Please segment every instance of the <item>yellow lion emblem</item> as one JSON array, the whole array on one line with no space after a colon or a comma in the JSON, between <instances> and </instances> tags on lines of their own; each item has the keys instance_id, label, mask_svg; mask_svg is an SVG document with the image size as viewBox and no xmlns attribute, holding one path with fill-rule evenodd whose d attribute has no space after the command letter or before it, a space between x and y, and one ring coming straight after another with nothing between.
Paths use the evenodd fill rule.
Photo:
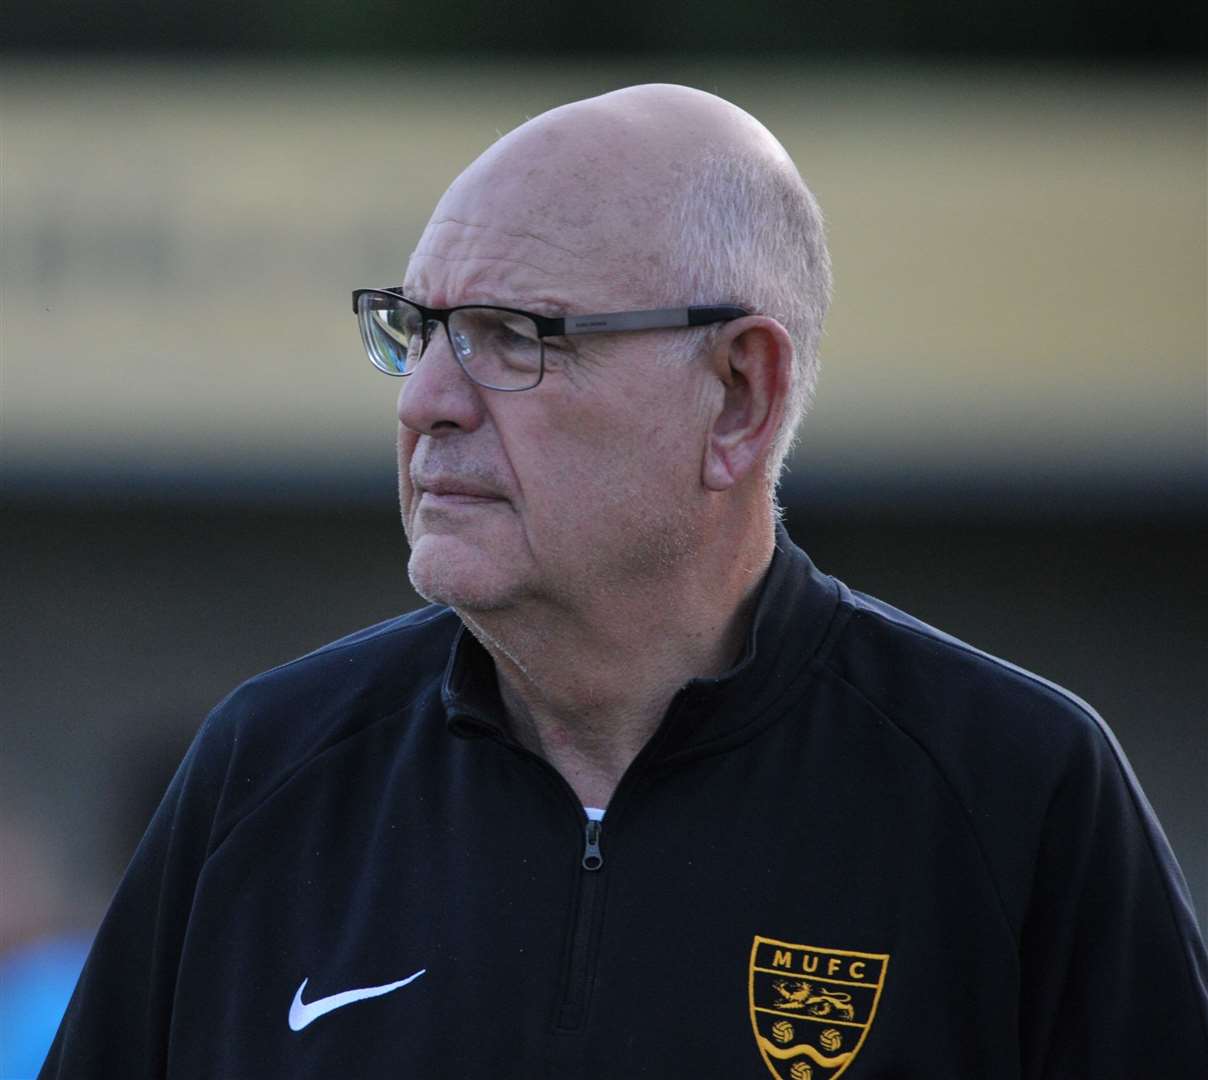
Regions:
<instances>
[{"instance_id":1,"label":"yellow lion emblem","mask_svg":"<svg viewBox=\"0 0 1208 1080\"><path fill-rule=\"evenodd\" d=\"M813 985L804 979L791 982L779 979L771 984L778 996L774 1007L785 1010L802 1010L810 1016L825 1017L833 1014L845 1019L851 1019L854 1014L851 994L844 992L838 992L822 987L815 993Z\"/></svg>"}]
</instances>

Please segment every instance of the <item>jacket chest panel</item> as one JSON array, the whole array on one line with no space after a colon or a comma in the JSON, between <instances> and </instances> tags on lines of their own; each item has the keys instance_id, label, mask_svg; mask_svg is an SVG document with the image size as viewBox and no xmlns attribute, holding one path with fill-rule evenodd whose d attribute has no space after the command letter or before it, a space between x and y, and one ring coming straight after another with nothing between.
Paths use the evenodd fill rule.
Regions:
<instances>
[{"instance_id":1,"label":"jacket chest panel","mask_svg":"<svg viewBox=\"0 0 1208 1080\"><path fill-rule=\"evenodd\" d=\"M286 807L244 824L203 875L190 927L176 1015L194 1018L175 1033L177 1060L207 1061L205 1075L370 1073L405 1058L421 1071L478 1073L498 1061L549 1063L587 1076L617 1068L663 1076L725 1067L728 1075L768 1075L758 1042L765 1016L791 1050L813 1031L822 1058L837 1059L860 1041L861 1065L874 1063L891 1037L899 1063L913 1024L926 1017L925 1059L953 1059L968 1050L970 1014L1011 1022L1009 950L986 949L986 923L968 915L993 909L961 829L937 808L927 827L895 825L892 813L852 817L842 831L786 810L779 797L721 809L715 821L699 799L692 815L672 783L666 809L647 801L603 829L604 869L586 879L576 823L549 825L549 809L519 829L452 812L439 827L392 829L388 813L346 815L338 836L281 826L297 809ZM582 887L590 879L596 912L587 925L578 1021L568 1031L559 1020ZM867 967L852 971L853 955L886 956L873 1010ZM752 952L759 938L784 943L787 960L756 963ZM288 1022L296 997L306 1023L297 1031ZM852 809L833 790L831 808ZM368 991L364 996L333 1005L338 996ZM271 849L254 833L276 837ZM812 1058L815 1077L828 1075Z\"/></svg>"}]
</instances>

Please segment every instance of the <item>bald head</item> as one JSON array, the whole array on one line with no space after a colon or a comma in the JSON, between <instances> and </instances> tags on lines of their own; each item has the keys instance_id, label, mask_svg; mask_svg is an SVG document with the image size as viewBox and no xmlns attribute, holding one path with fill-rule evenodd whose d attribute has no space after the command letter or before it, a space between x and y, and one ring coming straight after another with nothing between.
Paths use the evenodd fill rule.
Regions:
<instances>
[{"instance_id":1,"label":"bald head","mask_svg":"<svg viewBox=\"0 0 1208 1080\"><path fill-rule=\"evenodd\" d=\"M769 168L794 169L778 141L753 117L717 96L686 87L656 84L628 88L556 108L529 121L502 138L467 170L465 179L476 175L480 166L491 170L517 163L528 181L549 184L548 191L580 211L570 221L588 223L599 207L629 206L635 226L641 213L662 210L676 198L695 165L720 152L738 153Z\"/></svg>"},{"instance_id":2,"label":"bald head","mask_svg":"<svg viewBox=\"0 0 1208 1080\"><path fill-rule=\"evenodd\" d=\"M682 86L656 84L631 87L552 109L501 137L458 177L441 200L408 269L408 288L432 305L504 301L558 312L733 303L776 318L787 328L797 353L784 430L769 464L769 476L776 476L814 387L818 343L831 281L818 208L783 146L756 118L715 95ZM494 270L507 261L523 295L489 295ZM705 334L679 336L671 347L683 355L700 350ZM434 259L442 263L439 276L432 273Z\"/></svg>"},{"instance_id":3,"label":"bald head","mask_svg":"<svg viewBox=\"0 0 1208 1080\"><path fill-rule=\"evenodd\" d=\"M721 154L737 154L768 169L795 171L782 147L757 120L719 97L682 86L647 85L628 88L556 108L532 119L501 138L459 176L439 205L433 219L471 209L481 216L510 221L512 228L576 251L594 262L597 270L641 289L647 282L635 280L635 267L646 267L663 279L673 268L663 264L670 240L666 229L701 163Z\"/></svg>"}]
</instances>

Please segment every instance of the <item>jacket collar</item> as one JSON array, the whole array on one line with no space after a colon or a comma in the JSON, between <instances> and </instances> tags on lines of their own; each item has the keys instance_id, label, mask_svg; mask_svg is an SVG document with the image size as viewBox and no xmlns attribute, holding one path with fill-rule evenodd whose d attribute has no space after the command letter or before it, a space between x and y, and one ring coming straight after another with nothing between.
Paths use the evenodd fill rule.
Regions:
<instances>
[{"instance_id":1,"label":"jacket collar","mask_svg":"<svg viewBox=\"0 0 1208 1080\"><path fill-rule=\"evenodd\" d=\"M805 553L793 543L782 526L777 526L774 555L761 588L742 657L732 668L717 677L692 679L679 691L643 754L662 759L723 748L729 741L742 738L778 715L793 689L807 678L839 608L839 582L819 572ZM484 648L462 624L455 637L442 684L442 699L451 731L461 736L507 735L507 727L493 662Z\"/></svg>"}]
</instances>

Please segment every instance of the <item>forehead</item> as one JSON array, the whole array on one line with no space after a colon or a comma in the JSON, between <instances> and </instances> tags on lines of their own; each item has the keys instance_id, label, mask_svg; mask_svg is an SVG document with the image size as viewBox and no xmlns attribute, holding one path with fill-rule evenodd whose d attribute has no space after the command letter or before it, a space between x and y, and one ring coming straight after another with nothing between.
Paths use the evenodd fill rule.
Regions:
<instances>
[{"instance_id":1,"label":"forehead","mask_svg":"<svg viewBox=\"0 0 1208 1080\"><path fill-rule=\"evenodd\" d=\"M410 259L404 284L408 294L433 306L493 302L557 313L621 308L646 299L650 271L657 266L660 244L651 229L644 196L624 169L592 153L532 136L482 156L456 180L439 202Z\"/></svg>"},{"instance_id":2,"label":"forehead","mask_svg":"<svg viewBox=\"0 0 1208 1080\"><path fill-rule=\"evenodd\" d=\"M578 304L595 298L605 289L596 267L535 237L514 234L490 224L435 217L424 232L409 261L404 282L404 293L430 306L447 307L468 303L485 303L524 308L550 315L575 310Z\"/></svg>"}]
</instances>

